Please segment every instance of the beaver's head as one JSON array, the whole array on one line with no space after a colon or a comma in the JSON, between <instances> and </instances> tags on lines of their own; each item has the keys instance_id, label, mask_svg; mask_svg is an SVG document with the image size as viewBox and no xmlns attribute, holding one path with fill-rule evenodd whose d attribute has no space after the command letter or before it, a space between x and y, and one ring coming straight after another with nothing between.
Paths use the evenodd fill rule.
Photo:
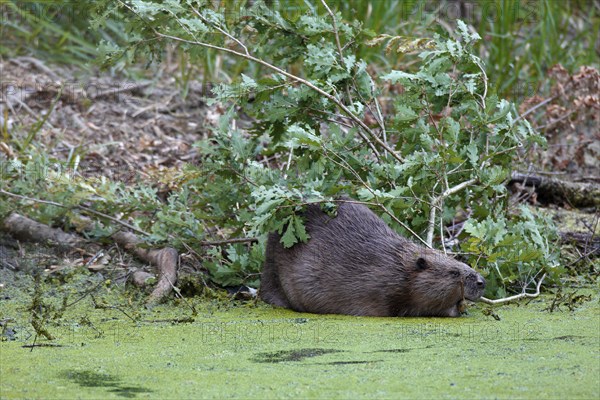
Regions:
<instances>
[{"instance_id":1,"label":"beaver's head","mask_svg":"<svg viewBox=\"0 0 600 400\"><path fill-rule=\"evenodd\" d=\"M485 279L473 269L465 264L434 250L425 249L417 253L412 264L410 291L411 289L411 303L416 306L423 312L419 315L446 316L459 316L462 310L464 299L475 301L482 297L485 287Z\"/></svg>"}]
</instances>

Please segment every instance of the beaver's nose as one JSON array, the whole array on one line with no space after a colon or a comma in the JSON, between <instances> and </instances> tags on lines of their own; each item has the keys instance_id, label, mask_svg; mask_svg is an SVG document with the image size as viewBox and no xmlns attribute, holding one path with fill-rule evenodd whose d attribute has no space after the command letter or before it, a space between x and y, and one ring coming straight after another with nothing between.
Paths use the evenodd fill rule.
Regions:
<instances>
[{"instance_id":1,"label":"beaver's nose","mask_svg":"<svg viewBox=\"0 0 600 400\"><path fill-rule=\"evenodd\" d=\"M479 274L476 282L477 286L481 288L485 288L485 279L480 275Z\"/></svg>"}]
</instances>

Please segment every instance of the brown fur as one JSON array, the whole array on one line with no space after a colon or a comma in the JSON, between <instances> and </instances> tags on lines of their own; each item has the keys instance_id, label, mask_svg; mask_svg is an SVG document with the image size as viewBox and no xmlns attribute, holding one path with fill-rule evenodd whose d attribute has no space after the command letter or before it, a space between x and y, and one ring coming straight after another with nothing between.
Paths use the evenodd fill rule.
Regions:
<instances>
[{"instance_id":1,"label":"brown fur","mask_svg":"<svg viewBox=\"0 0 600 400\"><path fill-rule=\"evenodd\" d=\"M337 216L333 219L319 209L319 205L310 205L305 214L307 232L310 236L308 243L299 243L286 250L280 242L280 236L275 233L269 235L260 291L261 298L268 303L302 312L379 316L460 316L464 299L477 300L483 293L485 281L477 272L465 264L447 256L436 250L427 249L412 242L394 232L377 216L365 206L351 203L342 203L339 207Z\"/></svg>"}]
</instances>

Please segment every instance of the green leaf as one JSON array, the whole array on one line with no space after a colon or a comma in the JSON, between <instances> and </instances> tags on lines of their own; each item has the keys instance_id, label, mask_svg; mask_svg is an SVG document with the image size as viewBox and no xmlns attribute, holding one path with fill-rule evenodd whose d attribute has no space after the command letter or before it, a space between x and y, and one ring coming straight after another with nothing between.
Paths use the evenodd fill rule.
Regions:
<instances>
[{"instance_id":1,"label":"green leaf","mask_svg":"<svg viewBox=\"0 0 600 400\"><path fill-rule=\"evenodd\" d=\"M288 217L286 220L287 226L287 230L286 228L285 232L281 238L281 242L284 246L285 248L289 248L291 247L298 242L298 240L296 236L296 230L295 226L296 226L292 221L293 217Z\"/></svg>"},{"instance_id":2,"label":"green leaf","mask_svg":"<svg viewBox=\"0 0 600 400\"><path fill-rule=\"evenodd\" d=\"M402 71L392 70L391 72L381 77L381 79L390 81L393 83L403 82L410 81L418 81L419 77L418 76L414 74L408 73Z\"/></svg>"},{"instance_id":3,"label":"green leaf","mask_svg":"<svg viewBox=\"0 0 600 400\"><path fill-rule=\"evenodd\" d=\"M321 138L314 134L314 131L308 127L304 127L296 124L289 127L287 131L288 135L290 136L290 140L286 143L286 147L297 148L305 144L309 149L317 150L321 148Z\"/></svg>"},{"instance_id":4,"label":"green leaf","mask_svg":"<svg viewBox=\"0 0 600 400\"><path fill-rule=\"evenodd\" d=\"M307 242L310 237L307 233L304 224L302 220L303 219L296 215L293 218L294 223L295 227L295 234L297 238L298 238L300 242Z\"/></svg>"},{"instance_id":5,"label":"green leaf","mask_svg":"<svg viewBox=\"0 0 600 400\"><path fill-rule=\"evenodd\" d=\"M396 109L395 118L400 121L412 121L416 120L419 116L418 115L413 109L408 107L409 106L401 105L401 104L396 106Z\"/></svg>"}]
</instances>

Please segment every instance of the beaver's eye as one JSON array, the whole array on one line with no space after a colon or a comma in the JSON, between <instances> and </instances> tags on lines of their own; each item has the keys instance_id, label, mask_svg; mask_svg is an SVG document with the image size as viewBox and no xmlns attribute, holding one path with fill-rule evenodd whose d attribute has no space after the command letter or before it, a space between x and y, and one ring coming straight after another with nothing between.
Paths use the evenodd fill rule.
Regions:
<instances>
[{"instance_id":1,"label":"beaver's eye","mask_svg":"<svg viewBox=\"0 0 600 400\"><path fill-rule=\"evenodd\" d=\"M454 277L458 277L460 274L461 273L457 270L450 270L450 275Z\"/></svg>"},{"instance_id":2,"label":"beaver's eye","mask_svg":"<svg viewBox=\"0 0 600 400\"><path fill-rule=\"evenodd\" d=\"M427 262L424 258L420 257L419 257L416 263L416 268L419 272L420 271L427 269Z\"/></svg>"}]
</instances>

